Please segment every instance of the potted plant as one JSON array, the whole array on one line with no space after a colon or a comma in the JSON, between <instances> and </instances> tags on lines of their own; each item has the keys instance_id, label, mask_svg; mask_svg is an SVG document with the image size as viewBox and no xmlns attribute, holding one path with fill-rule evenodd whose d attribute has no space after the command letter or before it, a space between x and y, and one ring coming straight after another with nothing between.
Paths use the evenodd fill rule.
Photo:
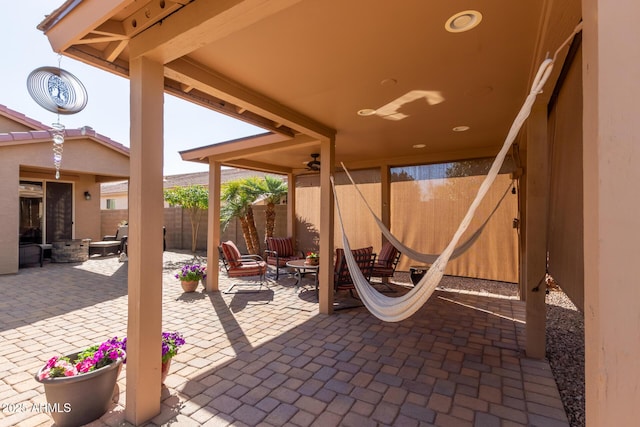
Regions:
<instances>
[{"instance_id":1,"label":"potted plant","mask_svg":"<svg viewBox=\"0 0 640 427\"><path fill-rule=\"evenodd\" d=\"M162 384L166 379L170 366L172 358L177 354L180 347L185 344L184 336L179 332L162 332L162 357L161 380ZM127 339L125 337L122 341L122 348L126 350Z\"/></svg>"},{"instance_id":2,"label":"potted plant","mask_svg":"<svg viewBox=\"0 0 640 427\"><path fill-rule=\"evenodd\" d=\"M163 385L168 373L172 359L177 353L180 346L184 345L185 341L181 333L177 332L162 332L162 370L161 381Z\"/></svg>"},{"instance_id":3,"label":"potted plant","mask_svg":"<svg viewBox=\"0 0 640 427\"><path fill-rule=\"evenodd\" d=\"M35 379L44 385L45 393L50 413L57 427L84 425L99 418L109 409L117 380L122 364L126 357L123 341L115 337L107 341L87 348L81 351L64 356L56 356L50 359L35 375Z\"/></svg>"},{"instance_id":4,"label":"potted plant","mask_svg":"<svg viewBox=\"0 0 640 427\"><path fill-rule=\"evenodd\" d=\"M307 252L305 262L306 265L310 265L315 266L319 264L319 254L316 252Z\"/></svg>"},{"instance_id":5,"label":"potted plant","mask_svg":"<svg viewBox=\"0 0 640 427\"><path fill-rule=\"evenodd\" d=\"M192 264L183 266L180 272L175 275L181 282L182 287L185 292L194 292L196 289L200 280L206 278L206 267L198 264Z\"/></svg>"}]
</instances>

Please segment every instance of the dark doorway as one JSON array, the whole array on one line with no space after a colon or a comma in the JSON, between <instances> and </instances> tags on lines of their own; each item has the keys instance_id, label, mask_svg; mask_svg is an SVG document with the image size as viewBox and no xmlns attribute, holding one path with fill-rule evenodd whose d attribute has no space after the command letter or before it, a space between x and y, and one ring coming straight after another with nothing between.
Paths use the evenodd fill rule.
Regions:
<instances>
[{"instance_id":1,"label":"dark doorway","mask_svg":"<svg viewBox=\"0 0 640 427\"><path fill-rule=\"evenodd\" d=\"M34 243L39 244L43 243L42 239L43 219L43 186L41 182L21 181L19 186L20 204L20 224L19 229L20 243Z\"/></svg>"},{"instance_id":2,"label":"dark doorway","mask_svg":"<svg viewBox=\"0 0 640 427\"><path fill-rule=\"evenodd\" d=\"M51 182L47 182L46 187L46 243L51 243L57 241L72 239L73 214L72 209L72 184L68 183Z\"/></svg>"}]
</instances>

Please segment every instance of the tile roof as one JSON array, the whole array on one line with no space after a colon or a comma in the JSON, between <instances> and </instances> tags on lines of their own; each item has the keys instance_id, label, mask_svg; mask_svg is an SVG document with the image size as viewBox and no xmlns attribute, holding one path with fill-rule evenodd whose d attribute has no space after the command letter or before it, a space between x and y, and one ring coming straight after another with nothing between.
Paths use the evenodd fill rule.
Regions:
<instances>
[{"instance_id":1,"label":"tile roof","mask_svg":"<svg viewBox=\"0 0 640 427\"><path fill-rule=\"evenodd\" d=\"M206 172L187 173L183 174L169 175L165 176L163 187L166 189L178 186L201 185L208 186L209 180L209 174L207 170ZM262 172L240 169L231 168L229 169L222 169L221 174L221 181L223 183L237 179L254 176L261 177L268 175L285 179L286 177L279 175L269 174ZM128 181L119 181L101 184L101 194L109 194L126 193L128 190Z\"/></svg>"},{"instance_id":2,"label":"tile roof","mask_svg":"<svg viewBox=\"0 0 640 427\"><path fill-rule=\"evenodd\" d=\"M4 116L24 125L32 128L35 130L45 130L50 128L50 127L34 119L30 118L23 114L9 108L4 105L0 104L0 115Z\"/></svg>"},{"instance_id":3,"label":"tile roof","mask_svg":"<svg viewBox=\"0 0 640 427\"><path fill-rule=\"evenodd\" d=\"M0 144L5 145L13 145L13 143L19 143L40 142L51 139L52 135L50 131L51 127L28 117L23 114L9 108L0 104L0 115L8 118L29 127L34 129L30 131L8 132L0 132ZM65 129L65 139L74 139L89 138L114 150L129 156L129 148L103 135L99 134L92 128L87 125L79 129Z\"/></svg>"}]
</instances>

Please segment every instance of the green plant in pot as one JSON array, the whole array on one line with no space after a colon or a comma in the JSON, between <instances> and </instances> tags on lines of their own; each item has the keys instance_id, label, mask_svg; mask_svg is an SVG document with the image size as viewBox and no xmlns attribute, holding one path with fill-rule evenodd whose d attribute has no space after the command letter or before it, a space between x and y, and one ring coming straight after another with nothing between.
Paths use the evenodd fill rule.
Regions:
<instances>
[{"instance_id":1,"label":"green plant in pot","mask_svg":"<svg viewBox=\"0 0 640 427\"><path fill-rule=\"evenodd\" d=\"M305 260L305 264L314 266L319 264L319 254L316 252L307 252Z\"/></svg>"}]
</instances>

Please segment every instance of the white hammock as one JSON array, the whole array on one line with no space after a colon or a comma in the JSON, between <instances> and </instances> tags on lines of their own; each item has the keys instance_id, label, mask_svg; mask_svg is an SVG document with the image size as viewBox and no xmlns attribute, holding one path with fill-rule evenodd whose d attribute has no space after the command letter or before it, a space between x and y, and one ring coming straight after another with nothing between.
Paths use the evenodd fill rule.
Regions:
<instances>
[{"instance_id":1,"label":"white hammock","mask_svg":"<svg viewBox=\"0 0 640 427\"><path fill-rule=\"evenodd\" d=\"M362 274L354 259L344 228L336 192L334 178L330 177L341 230L346 262L351 276L358 293L367 309L378 318L384 321L395 322L403 320L414 314L430 297L444 274L446 266L463 234L467 229L479 205L497 176L505 157L524 122L529 115L537 95L542 89L553 68L553 59L546 59L541 65L532 84L531 90L513 123L506 138L487 175L481 185L476 196L448 246L432 264L430 268L418 284L407 293L399 297L389 297L382 294L373 288Z\"/></svg>"},{"instance_id":2,"label":"white hammock","mask_svg":"<svg viewBox=\"0 0 640 427\"><path fill-rule=\"evenodd\" d=\"M382 221L375 213L360 190L358 186L345 166L341 163L343 169L365 205L373 217L381 232L389 242L403 254L407 256L413 260L427 264L433 264L441 254L425 254L417 251L405 245L394 236ZM454 249L449 259L454 259L460 256L474 244L477 240L493 215L497 210L512 186L511 182L494 208L485 220L471 236L465 241Z\"/></svg>"}]
</instances>

